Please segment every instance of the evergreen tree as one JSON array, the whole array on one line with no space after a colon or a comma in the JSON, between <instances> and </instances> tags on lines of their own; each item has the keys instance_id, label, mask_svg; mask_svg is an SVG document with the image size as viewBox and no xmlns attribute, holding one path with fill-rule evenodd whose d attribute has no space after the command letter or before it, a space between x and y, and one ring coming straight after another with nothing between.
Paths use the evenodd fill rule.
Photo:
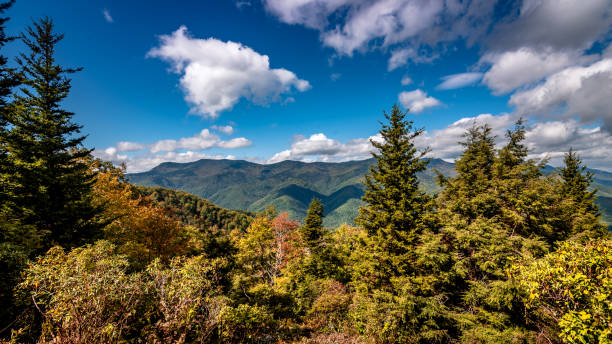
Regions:
<instances>
[{"instance_id":1,"label":"evergreen tree","mask_svg":"<svg viewBox=\"0 0 612 344\"><path fill-rule=\"evenodd\" d=\"M324 212L323 205L318 198L313 198L309 206L305 220L305 224L298 231L302 240L310 251L313 252L317 251L325 234L323 227L323 214Z\"/></svg>"},{"instance_id":2,"label":"evergreen tree","mask_svg":"<svg viewBox=\"0 0 612 344\"><path fill-rule=\"evenodd\" d=\"M446 189L439 196L439 201L443 201L455 212L472 219L481 214L493 215L496 211L496 201L492 194L488 192L493 178L493 167L495 160L495 137L491 134L491 129L487 124L481 125L474 123L463 136L464 141L459 143L465 148L460 158L456 160L455 169L459 175L450 180L439 174L439 183Z\"/></svg>"},{"instance_id":3,"label":"evergreen tree","mask_svg":"<svg viewBox=\"0 0 612 344\"><path fill-rule=\"evenodd\" d=\"M435 234L438 229L430 211L432 204L431 199L420 187L416 174L425 170L427 163L423 158L427 151L417 151L414 141L424 131L413 128L413 123L405 119L407 114L394 105L390 114L384 113L390 124L383 124L381 130L382 142L371 140L378 153L373 153L376 163L367 174L364 182L366 189L363 199L367 204L361 208L356 222L367 232L366 238L357 238L357 244L351 255L353 278L351 285L356 291L351 307L350 317L359 332L379 343L434 343L449 342L448 322L449 315L444 303L445 298L444 291L438 289L441 280L449 278L447 273L449 260L443 244Z\"/></svg>"},{"instance_id":4,"label":"evergreen tree","mask_svg":"<svg viewBox=\"0 0 612 344\"><path fill-rule=\"evenodd\" d=\"M28 28L20 38L29 50L28 54L22 53L17 59L24 84L7 114L9 129L3 142L9 165L8 173L3 176L9 180L10 187L7 194L17 215L25 225L33 225L45 240L45 248L57 243L66 246L76 245L92 237L98 228L93 219L99 210L91 205L91 190L94 175L90 170L88 160L91 151L82 147L85 136L78 135L82 127L72 122L73 113L62 109L61 103L68 95L72 84L67 75L81 70L61 67L55 63L55 48L64 36L53 32L53 21L44 17Z\"/></svg>"},{"instance_id":5,"label":"evergreen tree","mask_svg":"<svg viewBox=\"0 0 612 344\"><path fill-rule=\"evenodd\" d=\"M389 124L383 124L380 133L382 137L382 142L371 140L372 145L377 149L379 153L372 153L376 163L365 177L365 193L363 199L367 205L360 208L356 222L363 227L374 240L385 256L381 263L389 263L384 268L388 270L383 279L408 273L412 259L415 241L423 226L424 215L430 204L430 199L420 187L417 177L417 173L426 170L427 161L422 159L427 152L423 151L419 152L415 146L414 140L423 133L423 129L414 129L412 121L405 120L407 112L403 112L398 106L394 105L390 114L383 113Z\"/></svg>"},{"instance_id":6,"label":"evergreen tree","mask_svg":"<svg viewBox=\"0 0 612 344\"><path fill-rule=\"evenodd\" d=\"M589 171L586 171L586 166L582 166L582 161L572 149L565 155L564 162L564 167L560 169L560 175L563 181L562 190L563 197L568 197L580 203L585 202L590 211L597 211L597 207L594 201L597 190L588 191L588 187L591 185L593 178L593 173Z\"/></svg>"},{"instance_id":7,"label":"evergreen tree","mask_svg":"<svg viewBox=\"0 0 612 344\"><path fill-rule=\"evenodd\" d=\"M457 279L447 285L449 305L455 314L454 328L463 342L495 343L502 342L524 342L533 336L521 313L521 296L512 280L508 279L507 270L512 262L521 259L542 257L558 236L555 232L560 220L560 198L556 189L557 183L554 178L543 176L541 172L542 163L527 159L528 150L524 143L525 129L522 119L506 134L507 142L500 150L496 151L488 126L475 126L467 130L464 143L465 151L456 162L458 176L445 180L445 188L438 197L437 210L443 229L440 234L441 240L447 242L452 254L454 275Z\"/></svg>"},{"instance_id":8,"label":"evergreen tree","mask_svg":"<svg viewBox=\"0 0 612 344\"><path fill-rule=\"evenodd\" d=\"M7 203L8 199L7 195L8 183L6 179L9 173L8 168L5 141L7 130L7 109L14 87L19 86L19 79L14 70L7 66L8 59L4 55L0 55L0 208L4 218L6 211L10 210L10 204ZM4 48L6 44L15 38L7 35L5 31L6 27L6 23L9 19L7 16L0 18L0 49ZM13 4L15 0L11 0L0 4L0 14L4 14Z\"/></svg>"},{"instance_id":9,"label":"evergreen tree","mask_svg":"<svg viewBox=\"0 0 612 344\"><path fill-rule=\"evenodd\" d=\"M507 144L499 151L499 158L500 164L497 166L502 167L507 169L511 169L519 165L524 162L528 152L527 146L523 144L526 132L524 124L524 119L520 118L515 124L514 128L507 130L506 137L508 140Z\"/></svg>"},{"instance_id":10,"label":"evergreen tree","mask_svg":"<svg viewBox=\"0 0 612 344\"><path fill-rule=\"evenodd\" d=\"M565 238L572 235L587 236L602 236L605 232L605 226L601 224L599 206L595 203L596 197L597 189L588 191L593 179L593 173L586 170L586 166L583 166L580 157L571 149L564 157L564 166L558 171L562 181L560 188L560 194L565 206L563 217L565 220L560 229L565 229L562 233Z\"/></svg>"}]
</instances>

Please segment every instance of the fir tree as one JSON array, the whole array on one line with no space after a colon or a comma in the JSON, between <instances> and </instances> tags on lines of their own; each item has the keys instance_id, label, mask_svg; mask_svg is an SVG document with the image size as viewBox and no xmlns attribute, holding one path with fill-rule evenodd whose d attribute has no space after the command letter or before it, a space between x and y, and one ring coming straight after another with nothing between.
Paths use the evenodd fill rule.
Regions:
<instances>
[{"instance_id":1,"label":"fir tree","mask_svg":"<svg viewBox=\"0 0 612 344\"><path fill-rule=\"evenodd\" d=\"M93 220L98 211L90 202L90 193L94 175L90 170L88 160L91 151L82 147L85 136L78 135L82 127L72 122L73 113L62 109L61 103L68 95L72 84L68 75L81 70L61 67L55 63L55 48L64 36L53 32L53 22L48 18L43 18L27 28L21 39L29 50L28 54L21 53L17 60L24 84L7 114L7 119L10 128L3 143L6 150L9 172L10 189L8 195L15 211L24 224L35 226L40 236L45 238L46 247L56 244L67 246L75 245L92 237L98 227Z\"/></svg>"},{"instance_id":2,"label":"fir tree","mask_svg":"<svg viewBox=\"0 0 612 344\"><path fill-rule=\"evenodd\" d=\"M407 112L402 112L398 106L394 105L390 114L383 113L389 124L383 124L380 132L383 142L371 140L372 145L377 149L379 153L372 153L376 163L365 177L365 193L363 199L367 205L360 208L356 222L364 228L370 236L375 237L382 249L394 259L393 268L398 273L405 273L407 253L409 256L414 243L423 223L423 216L429 204L429 198L420 187L417 177L417 173L426 170L427 161L422 159L427 152L423 151L419 152L415 146L414 140L423 133L423 129L414 129L412 121L405 120Z\"/></svg>"},{"instance_id":3,"label":"fir tree","mask_svg":"<svg viewBox=\"0 0 612 344\"><path fill-rule=\"evenodd\" d=\"M495 160L495 137L491 134L491 129L487 124L481 125L474 123L463 136L464 140L460 144L464 147L464 151L456 163L457 178L450 180L439 174L439 183L446 189L439 196L439 200L444 202L451 207L454 211L472 219L481 214L493 215L496 211L495 200L488 191L491 186L493 175L493 167Z\"/></svg>"},{"instance_id":4,"label":"fir tree","mask_svg":"<svg viewBox=\"0 0 612 344\"><path fill-rule=\"evenodd\" d=\"M309 206L305 220L305 224L298 231L302 240L306 245L308 249L312 252L316 251L320 245L325 233L323 227L323 214L324 212L323 205L318 198L313 198Z\"/></svg>"},{"instance_id":5,"label":"fir tree","mask_svg":"<svg viewBox=\"0 0 612 344\"><path fill-rule=\"evenodd\" d=\"M596 197L597 189L588 191L593 179L593 173L588 171L577 154L571 149L564 157L564 166L558 171L562 181L560 189L560 196L566 206L563 213L565 221L560 229L566 229L560 233L564 235L563 239L573 235L586 236L586 237L603 235L605 232L605 227L601 224L599 206L595 203Z\"/></svg>"},{"instance_id":6,"label":"fir tree","mask_svg":"<svg viewBox=\"0 0 612 344\"><path fill-rule=\"evenodd\" d=\"M439 343L449 341L448 322L448 313L444 303L445 298L444 291L438 289L440 281L450 277L442 270L448 270L448 255L443 244L434 233L438 229L431 217L431 199L420 187L416 174L425 170L427 163L423 158L427 151L419 151L415 146L415 140L424 130L413 128L413 123L405 119L407 114L394 105L390 113L385 115L389 123L383 124L381 130L382 142L371 140L378 153L373 153L376 163L366 176L364 200L367 204L361 208L356 222L362 226L368 236L359 240L351 255L353 275L352 285L356 292L351 309L351 318L360 332L380 343Z\"/></svg>"},{"instance_id":7,"label":"fir tree","mask_svg":"<svg viewBox=\"0 0 612 344\"><path fill-rule=\"evenodd\" d=\"M12 68L7 67L8 60L4 55L0 55L0 211L5 217L7 211L10 210L10 206L7 195L8 189L8 182L6 178L9 174L8 168L5 141L7 130L7 109L14 87L19 86L19 78ZM8 17L2 17L0 20L0 49L4 49L5 45L14 39L6 34L5 30ZM4 14L13 4L15 0L11 0L0 4L0 14Z\"/></svg>"},{"instance_id":8,"label":"fir tree","mask_svg":"<svg viewBox=\"0 0 612 344\"><path fill-rule=\"evenodd\" d=\"M588 187L591 185L593 178L593 173L589 171L586 171L586 166L582 166L582 161L574 151L572 149L565 155L564 162L564 166L560 170L560 175L563 181L562 190L563 197L568 197L580 203L585 202L590 209L588 210L597 211L596 206L593 202L594 201L597 190L588 191Z\"/></svg>"}]
</instances>

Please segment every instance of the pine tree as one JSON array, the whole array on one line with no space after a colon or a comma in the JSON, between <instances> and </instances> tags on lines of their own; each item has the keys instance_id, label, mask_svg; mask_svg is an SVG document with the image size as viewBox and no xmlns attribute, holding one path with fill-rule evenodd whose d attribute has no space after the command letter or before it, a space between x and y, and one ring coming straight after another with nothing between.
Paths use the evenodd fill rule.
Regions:
<instances>
[{"instance_id":1,"label":"pine tree","mask_svg":"<svg viewBox=\"0 0 612 344\"><path fill-rule=\"evenodd\" d=\"M543 176L541 171L542 163L527 159L528 148L524 143L525 131L524 121L520 120L506 133L507 143L496 152L488 126L473 126L466 134L464 143L465 151L456 162L458 176L445 180L445 188L438 197L437 210L443 228L440 241L446 242L451 250L455 280L449 284L448 306L454 310L455 327L462 342L496 343L501 342L523 342L533 335L521 315L521 296L513 282L508 279L507 269L514 260L543 256L557 236L555 231L559 223L560 201L554 178Z\"/></svg>"},{"instance_id":2,"label":"pine tree","mask_svg":"<svg viewBox=\"0 0 612 344\"><path fill-rule=\"evenodd\" d=\"M597 189L588 191L593 179L593 173L588 171L577 154L571 149L564 157L564 166L558 171L562 181L560 188L560 195L566 206L564 210L565 226L559 226L566 229L563 233L565 237L573 235L586 236L599 236L605 233L605 227L601 224L599 206L595 203L596 197Z\"/></svg>"},{"instance_id":3,"label":"pine tree","mask_svg":"<svg viewBox=\"0 0 612 344\"><path fill-rule=\"evenodd\" d=\"M99 210L91 205L91 188L94 181L88 162L91 150L83 148L82 143L86 136L79 136L81 127L72 121L73 113L62 109L61 103L68 95L72 84L68 75L81 70L61 67L55 63L55 48L64 35L53 33L53 21L47 17L33 23L20 38L30 51L17 58L24 84L7 114L7 119L10 128L3 143L6 150L7 160L10 165L10 188L8 195L16 213L25 225L33 225L44 239L46 248L57 243L66 246L76 245L92 237L98 228L93 219Z\"/></svg>"},{"instance_id":4,"label":"pine tree","mask_svg":"<svg viewBox=\"0 0 612 344\"><path fill-rule=\"evenodd\" d=\"M5 140L7 132L7 109L14 87L19 86L19 77L15 74L13 69L7 66L8 58L0 54L0 209L4 217L9 209L10 211L10 204L7 203L8 199L7 195L8 185L6 178L9 174L5 144ZM0 19L0 49L4 48L6 44L15 38L7 35L5 31L6 27L6 23L9 19L7 16ZM11 0L0 4L0 14L4 14L13 4L15 0Z\"/></svg>"},{"instance_id":5,"label":"pine tree","mask_svg":"<svg viewBox=\"0 0 612 344\"><path fill-rule=\"evenodd\" d=\"M383 113L389 124L383 124L380 133L383 142L371 140L372 145L379 151L371 154L376 160L376 164L370 168L369 173L365 177L365 193L363 199L367 205L360 208L356 223L362 226L374 240L385 256L388 266L385 267L391 275L382 278L388 278L407 273L410 268L415 242L419 233L422 229L424 215L430 203L430 199L421 188L416 173L426 170L427 160L422 159L428 151L418 151L413 140L423 133L423 129L414 129L412 121L405 120L408 111L404 112L395 104L389 114Z\"/></svg>"},{"instance_id":6,"label":"pine tree","mask_svg":"<svg viewBox=\"0 0 612 344\"><path fill-rule=\"evenodd\" d=\"M464 141L459 143L464 147L464 151L456 162L455 169L458 173L457 177L450 180L439 174L440 185L446 189L439 196L438 200L443 202L455 212L459 213L468 218L473 219L482 214L493 215L496 211L496 203L492 194L488 192L493 178L493 167L495 160L495 137L491 134L491 129L487 124L479 125L475 123L463 134Z\"/></svg>"},{"instance_id":7,"label":"pine tree","mask_svg":"<svg viewBox=\"0 0 612 344\"><path fill-rule=\"evenodd\" d=\"M325 233L323 227L323 214L324 212L323 205L318 198L313 198L309 206L304 226L300 227L298 231L302 240L306 245L308 249L312 252L316 251L320 245Z\"/></svg>"},{"instance_id":8,"label":"pine tree","mask_svg":"<svg viewBox=\"0 0 612 344\"><path fill-rule=\"evenodd\" d=\"M594 201L597 190L588 191L588 187L591 185L593 178L593 173L589 171L586 171L586 166L582 166L582 161L574 151L572 149L565 155L564 162L564 167L560 169L560 174L563 181L562 192L564 197L569 197L578 202L586 202L591 210L597 211L596 206L593 202Z\"/></svg>"}]
</instances>

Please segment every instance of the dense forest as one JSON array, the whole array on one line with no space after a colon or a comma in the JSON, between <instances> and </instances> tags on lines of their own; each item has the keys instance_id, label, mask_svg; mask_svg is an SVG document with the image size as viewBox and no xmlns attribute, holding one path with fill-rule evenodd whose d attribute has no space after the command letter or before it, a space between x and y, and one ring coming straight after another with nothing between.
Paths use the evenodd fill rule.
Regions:
<instances>
[{"instance_id":1,"label":"dense forest","mask_svg":"<svg viewBox=\"0 0 612 344\"><path fill-rule=\"evenodd\" d=\"M487 124L476 123L462 136L463 153L457 158L454 176L438 174L439 193L427 194L416 176L427 168L426 151L419 151L413 143L423 130L414 127L399 106L392 106L380 131L384 141L373 141L375 162L365 176L363 202L355 226L323 227L324 208L319 199L313 199L302 224L271 208L255 213L225 210L195 196L167 189L135 187L127 181L124 169L93 158L89 149L83 147L82 127L72 121L73 114L61 106L70 91L70 75L80 69L62 67L55 59L55 51L63 36L55 32L51 18L38 19L17 38L4 34L5 17L0 22L0 48L18 38L28 50L18 56L16 67L10 67L6 57L0 58L0 342L29 343L612 343L612 239L601 221L594 190L589 189L592 177L574 151L566 153L564 166L551 175L541 172L546 162L528 159L523 120L510 129L500 150ZM11 2L0 5L2 14L10 8Z\"/></svg>"}]
</instances>

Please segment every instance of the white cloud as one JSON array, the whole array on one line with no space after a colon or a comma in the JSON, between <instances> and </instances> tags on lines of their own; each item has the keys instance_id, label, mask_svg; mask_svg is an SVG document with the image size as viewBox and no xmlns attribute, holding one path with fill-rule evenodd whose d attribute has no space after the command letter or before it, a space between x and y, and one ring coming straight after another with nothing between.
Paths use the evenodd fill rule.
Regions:
<instances>
[{"instance_id":1,"label":"white cloud","mask_svg":"<svg viewBox=\"0 0 612 344\"><path fill-rule=\"evenodd\" d=\"M432 97L428 97L424 91L418 89L413 91L406 91L402 92L398 95L398 99L400 103L412 113L420 113L426 108L438 106L442 104L438 99Z\"/></svg>"},{"instance_id":2,"label":"white cloud","mask_svg":"<svg viewBox=\"0 0 612 344\"><path fill-rule=\"evenodd\" d=\"M113 23L113 19L110 13L107 9L104 9L102 13L104 17L105 20L109 23Z\"/></svg>"},{"instance_id":3,"label":"white cloud","mask_svg":"<svg viewBox=\"0 0 612 344\"><path fill-rule=\"evenodd\" d=\"M158 141L151 145L150 149L151 153L155 153L163 151L175 151L180 149L203 150L214 147L221 141L217 135L213 134L207 129L203 129L200 133L188 138L182 138L178 140L167 139Z\"/></svg>"},{"instance_id":4,"label":"white cloud","mask_svg":"<svg viewBox=\"0 0 612 344\"><path fill-rule=\"evenodd\" d=\"M96 149L92 152L94 156L106 161L110 161L117 164L127 159L127 155L119 154L118 155L118 150L114 147L110 147L103 150Z\"/></svg>"},{"instance_id":5,"label":"white cloud","mask_svg":"<svg viewBox=\"0 0 612 344\"><path fill-rule=\"evenodd\" d=\"M482 77L482 73L473 72L469 73L464 73L449 75L442 78L443 82L435 88L442 90L446 90L459 88L474 84L479 81Z\"/></svg>"},{"instance_id":6,"label":"white cloud","mask_svg":"<svg viewBox=\"0 0 612 344\"><path fill-rule=\"evenodd\" d=\"M505 130L509 127L516 121L517 117L509 114L494 116L490 114L481 114L474 117L467 117L460 119L441 129L434 130L430 132L426 131L424 134L417 138L417 146L421 149L428 147L432 150L428 156L445 159L454 159L462 152L463 148L458 142L462 140L462 136L470 126L476 123L482 124L487 123L492 129L493 134L499 137L503 137Z\"/></svg>"},{"instance_id":7,"label":"white cloud","mask_svg":"<svg viewBox=\"0 0 612 344\"><path fill-rule=\"evenodd\" d=\"M318 30L323 44L333 48L340 55L352 56L355 51L363 51L373 47L401 47L392 50L392 56L388 68L392 70L407 63L407 61L424 62L431 60L431 52L421 47L434 48L441 42L448 42L460 37L466 38L469 45L488 30L496 1L482 0L457 1L453 0L380 0L376 1L358 0L264 0L265 8L281 21L290 24L297 24Z\"/></svg>"},{"instance_id":8,"label":"white cloud","mask_svg":"<svg viewBox=\"0 0 612 344\"><path fill-rule=\"evenodd\" d=\"M121 142L116 143L116 149L120 152L129 152L142 150L146 148L147 147L143 144L135 142L130 142L125 141Z\"/></svg>"},{"instance_id":9,"label":"white cloud","mask_svg":"<svg viewBox=\"0 0 612 344\"><path fill-rule=\"evenodd\" d=\"M488 45L494 50L510 51L525 47L537 48L539 51L543 48L550 48L556 51L582 51L590 48L594 42L605 37L612 24L612 7L609 0L524 0L521 6L519 15L513 20L507 20L496 28L495 33L489 38Z\"/></svg>"},{"instance_id":10,"label":"white cloud","mask_svg":"<svg viewBox=\"0 0 612 344\"><path fill-rule=\"evenodd\" d=\"M481 62L489 63L493 66L486 72L483 78L483 82L497 94L507 93L517 88L539 81L543 78L568 66L584 62L592 61L594 57L581 57L578 52L556 52L549 49L540 52L530 48L521 48L517 50L500 53L488 53L481 58Z\"/></svg>"},{"instance_id":11,"label":"white cloud","mask_svg":"<svg viewBox=\"0 0 612 344\"><path fill-rule=\"evenodd\" d=\"M516 107L516 112L521 115L556 116L560 114L566 118L577 116L585 123L596 123L602 120L606 129L612 130L612 78L612 59L605 58L586 67L580 66L569 67L550 76L542 83L530 89L514 93L510 99L509 104Z\"/></svg>"},{"instance_id":12,"label":"white cloud","mask_svg":"<svg viewBox=\"0 0 612 344\"><path fill-rule=\"evenodd\" d=\"M388 71L391 71L400 67L408 63L408 60L417 57L417 52L412 48L401 48L403 49L398 49L391 51L391 56L388 62Z\"/></svg>"},{"instance_id":13,"label":"white cloud","mask_svg":"<svg viewBox=\"0 0 612 344\"><path fill-rule=\"evenodd\" d=\"M327 23L327 17L342 6L358 1L344 0L265 0L264 3L267 10L276 16L282 21L289 24L301 24L311 28L323 28Z\"/></svg>"},{"instance_id":14,"label":"white cloud","mask_svg":"<svg viewBox=\"0 0 612 344\"><path fill-rule=\"evenodd\" d=\"M227 135L231 135L234 133L234 129L231 125L221 126L220 126L215 125L211 126L211 129L218 131Z\"/></svg>"},{"instance_id":15,"label":"white cloud","mask_svg":"<svg viewBox=\"0 0 612 344\"><path fill-rule=\"evenodd\" d=\"M333 81L337 81L342 76L341 73L333 73L330 75L330 79Z\"/></svg>"},{"instance_id":16,"label":"white cloud","mask_svg":"<svg viewBox=\"0 0 612 344\"><path fill-rule=\"evenodd\" d=\"M404 76L401 80L401 85L405 86L411 84L413 82L412 79L408 76Z\"/></svg>"},{"instance_id":17,"label":"white cloud","mask_svg":"<svg viewBox=\"0 0 612 344\"><path fill-rule=\"evenodd\" d=\"M310 88L309 82L298 78L293 72L283 68L271 69L268 55L262 55L250 48L235 42L224 42L213 38L201 39L189 37L186 26L182 26L170 35L161 35L160 40L160 45L150 50L146 56L159 58L170 63L174 72L182 75L180 83L185 93L185 99L191 106L191 112L200 114L204 116L217 117L221 111L231 109L241 98L245 98L257 104L265 104L282 100L281 95L296 90L302 92Z\"/></svg>"},{"instance_id":18,"label":"white cloud","mask_svg":"<svg viewBox=\"0 0 612 344\"><path fill-rule=\"evenodd\" d=\"M247 147L252 145L252 142L246 138L240 137L241 138L236 138L226 141L220 141L216 146L220 148L229 149L235 149L240 148Z\"/></svg>"},{"instance_id":19,"label":"white cloud","mask_svg":"<svg viewBox=\"0 0 612 344\"><path fill-rule=\"evenodd\" d=\"M373 136L369 138L361 138L341 143L340 141L328 138L324 133L312 134L308 139L302 136L295 136L294 141L290 149L279 152L269 159L266 163L274 163L286 160L311 161L327 161L334 162L366 159L371 157L371 152L373 148L370 142L370 139L378 141L382 140L379 135Z\"/></svg>"}]
</instances>

